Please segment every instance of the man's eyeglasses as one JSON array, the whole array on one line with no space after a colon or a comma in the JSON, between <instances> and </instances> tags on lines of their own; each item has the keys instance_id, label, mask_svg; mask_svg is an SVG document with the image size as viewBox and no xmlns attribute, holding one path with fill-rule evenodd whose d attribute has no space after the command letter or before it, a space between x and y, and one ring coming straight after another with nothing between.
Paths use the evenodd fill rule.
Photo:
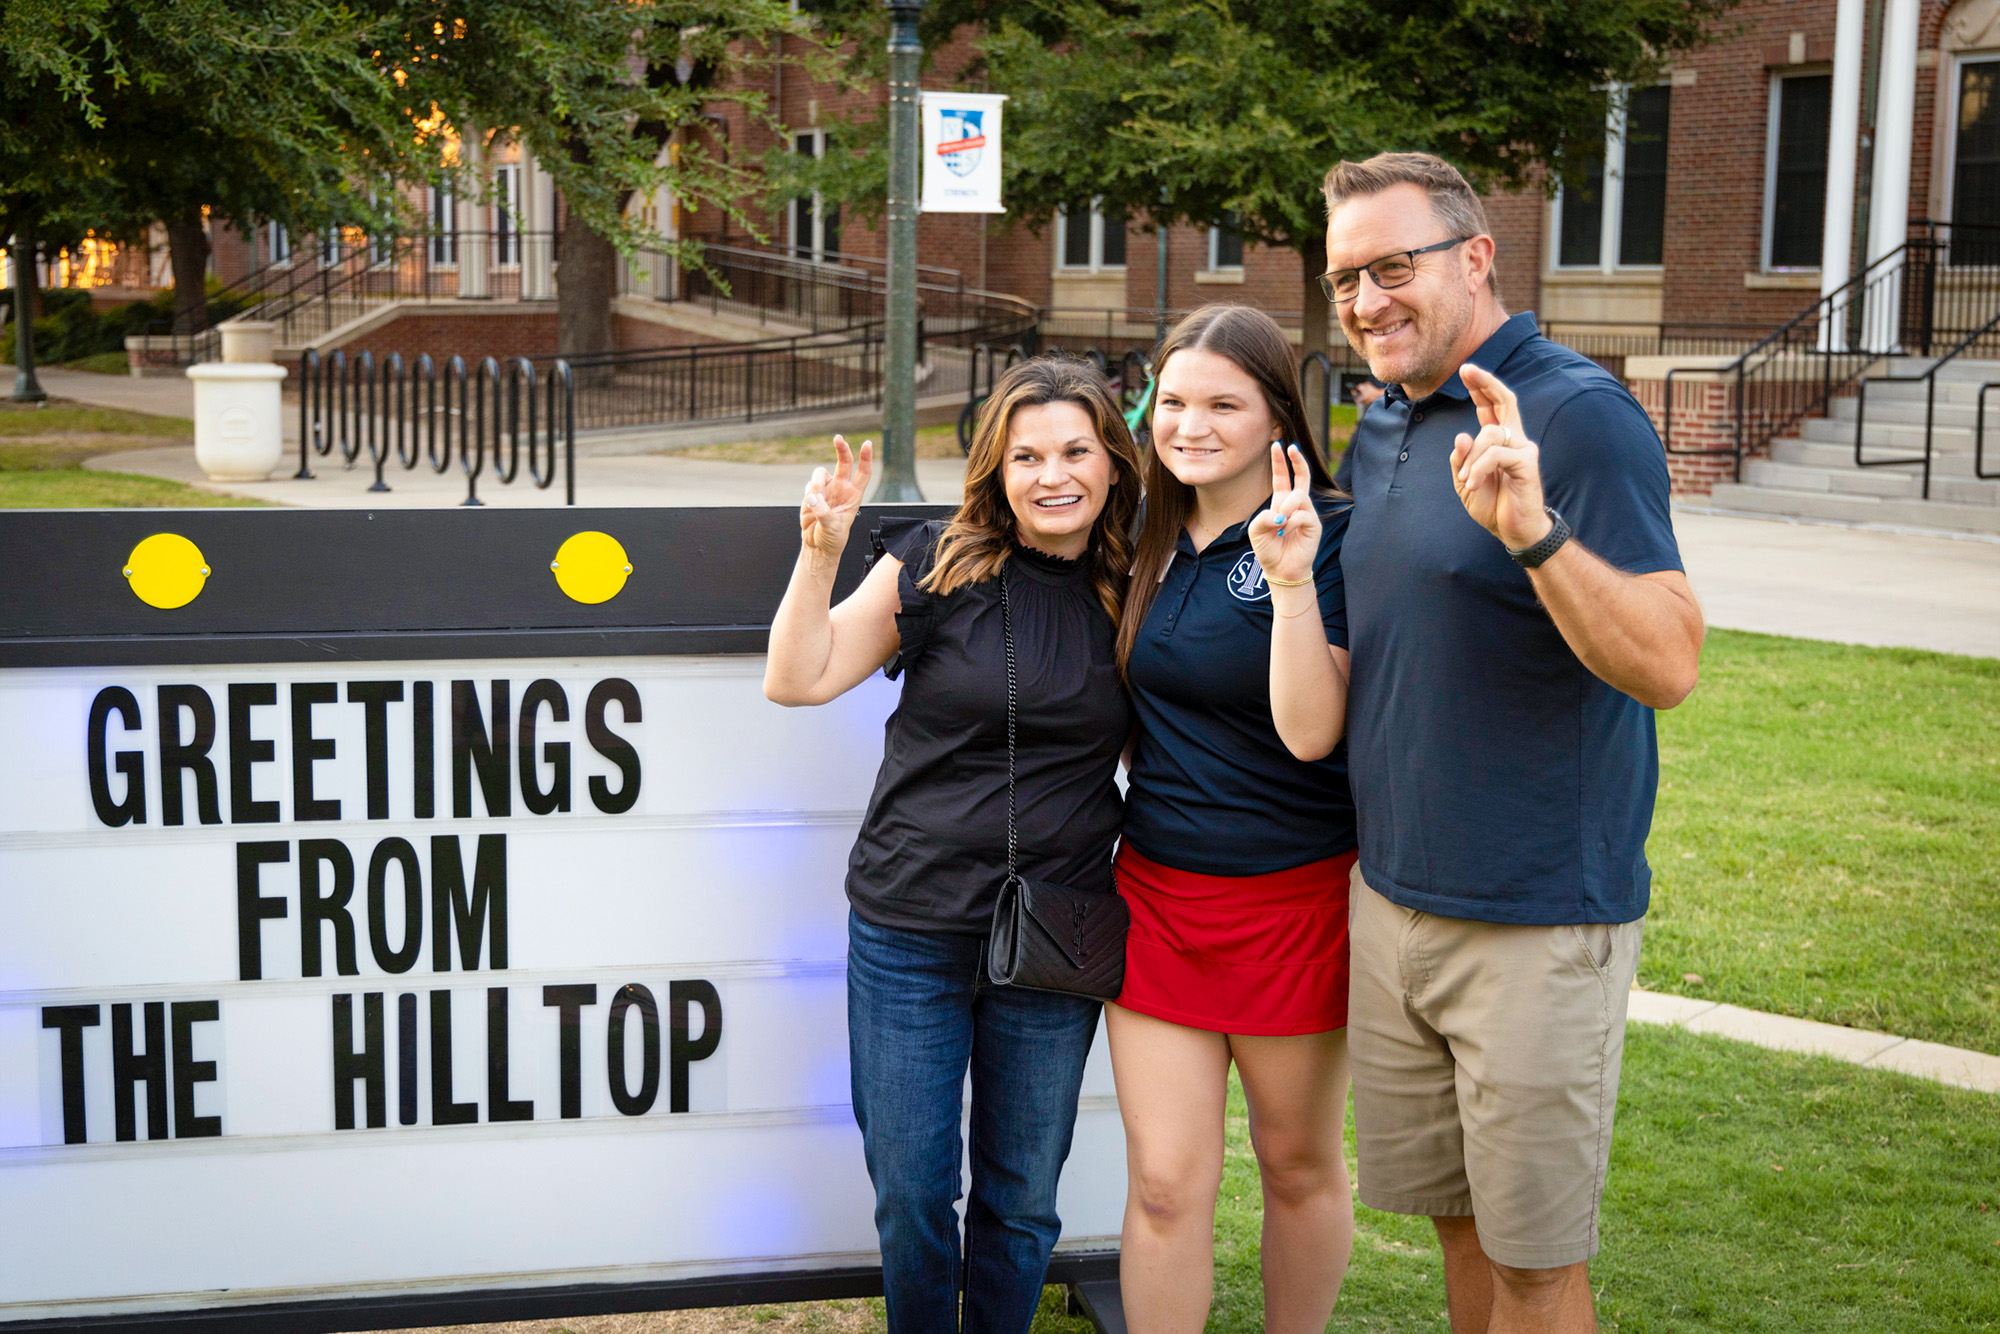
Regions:
<instances>
[{"instance_id":1,"label":"man's eyeglasses","mask_svg":"<svg viewBox=\"0 0 2000 1334\"><path fill-rule=\"evenodd\" d=\"M1361 292L1361 275L1365 270L1379 290L1389 290L1409 283L1416 275L1416 256L1449 249L1471 240L1471 236L1461 236L1424 247L1381 257L1358 269L1344 269L1320 275L1319 282L1328 300L1336 304L1344 304L1355 299Z\"/></svg>"}]
</instances>

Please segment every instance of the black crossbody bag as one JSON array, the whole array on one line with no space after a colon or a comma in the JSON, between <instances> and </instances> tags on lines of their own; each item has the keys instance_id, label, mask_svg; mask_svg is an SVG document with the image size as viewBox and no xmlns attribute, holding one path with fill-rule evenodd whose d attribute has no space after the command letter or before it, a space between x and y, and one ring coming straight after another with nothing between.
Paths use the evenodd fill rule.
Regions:
<instances>
[{"instance_id":1,"label":"black crossbody bag","mask_svg":"<svg viewBox=\"0 0 2000 1334\"><path fill-rule=\"evenodd\" d=\"M1008 806L1006 875L995 910L987 953L987 973L990 983L1114 1000L1121 991L1125 968L1125 944L1131 913L1117 892L1089 892L1053 882L1027 879L1019 874L1016 814L1016 743L1018 708L1018 678L1005 566L1000 581L1007 678Z\"/></svg>"}]
</instances>

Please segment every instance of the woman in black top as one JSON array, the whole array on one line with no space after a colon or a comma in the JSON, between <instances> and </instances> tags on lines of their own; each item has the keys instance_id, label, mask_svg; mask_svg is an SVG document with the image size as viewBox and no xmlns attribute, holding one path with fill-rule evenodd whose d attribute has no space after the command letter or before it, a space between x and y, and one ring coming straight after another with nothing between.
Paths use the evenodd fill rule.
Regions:
<instances>
[{"instance_id":1,"label":"woman in black top","mask_svg":"<svg viewBox=\"0 0 2000 1334\"><path fill-rule=\"evenodd\" d=\"M884 761L850 861L849 1029L854 1107L874 1185L891 1334L955 1330L962 1329L1020 1334L1029 1328L1060 1226L1054 1203L1100 1005L1082 997L983 985L982 951L1006 865L1007 703L1001 591L1011 603L1018 676L1017 817L1022 875L1113 893L1112 852L1122 814L1114 773L1131 721L1116 665L1115 638L1140 490L1138 451L1099 374L1081 362L1041 357L1008 370L983 411L968 461L964 503L950 524L883 520L883 555L854 595L829 611L831 581L869 481L870 446L855 460L839 437L834 475L817 470L801 506L802 551L771 632L765 694L783 705L826 703L881 669L905 679L900 705L888 721ZM971 1067L971 1179L962 1250L954 1204L959 1195L961 1091Z\"/></svg>"}]
</instances>

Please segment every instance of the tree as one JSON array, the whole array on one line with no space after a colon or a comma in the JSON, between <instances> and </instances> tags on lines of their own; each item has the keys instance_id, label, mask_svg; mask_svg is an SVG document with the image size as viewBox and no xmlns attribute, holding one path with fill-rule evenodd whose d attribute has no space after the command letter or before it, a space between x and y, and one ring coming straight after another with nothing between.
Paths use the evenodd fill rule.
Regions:
<instances>
[{"instance_id":1,"label":"tree","mask_svg":"<svg viewBox=\"0 0 2000 1334\"><path fill-rule=\"evenodd\" d=\"M1322 178L1335 161L1392 149L1431 151L1455 163L1481 188L1578 179L1588 157L1601 151L1609 86L1655 81L1676 56L1701 43L1736 0L1278 0L938 0L925 13L926 42L938 44L965 23L982 25L981 62L966 72L1009 94L1005 188L1011 222L1041 226L1059 209L1090 198L1156 224L1214 225L1233 212L1245 238L1300 253L1305 346L1327 346L1327 307L1315 281L1325 268ZM861 0L840 0L829 22L860 30L872 20ZM865 171L853 161L829 169L819 188L838 191ZM851 140L865 156L877 141L866 132Z\"/></svg>"},{"instance_id":2,"label":"tree","mask_svg":"<svg viewBox=\"0 0 2000 1334\"><path fill-rule=\"evenodd\" d=\"M404 5L417 12L405 35L406 98L430 106L460 134L498 126L524 140L550 172L568 207L558 270L559 351L570 353L604 350L611 345L610 316L618 256L644 248L674 263L699 263L699 246L669 238L631 204L664 189L686 207L713 206L745 222L741 201L754 185L749 166L714 154L691 128L706 126L707 102L721 96L761 118L766 104L750 75L773 60L771 35L782 31L807 36L808 28L784 0L615 0L611 3L551 4L517 0L482 6L479 21L430 15L434 6Z\"/></svg>"},{"instance_id":3,"label":"tree","mask_svg":"<svg viewBox=\"0 0 2000 1334\"><path fill-rule=\"evenodd\" d=\"M0 164L22 168L0 178L0 210L32 233L52 211L76 203L85 177L103 183L98 232L164 220L172 241L178 305L185 315L200 307L206 255L200 217L271 218L301 232L341 224L395 230L398 182L427 183L466 167L454 146L470 135L520 134L550 169L570 208L561 275L564 349L606 348L617 252L651 244L677 261L694 253L626 212L632 199L665 186L687 205L710 203L733 211L746 186L741 167L714 159L694 143L671 155L662 151L678 130L701 121L708 89L757 59L771 30L798 23L783 0L623 0L578 5L535 0L212 0L5 0L0 12L0 122L9 126Z\"/></svg>"}]
</instances>

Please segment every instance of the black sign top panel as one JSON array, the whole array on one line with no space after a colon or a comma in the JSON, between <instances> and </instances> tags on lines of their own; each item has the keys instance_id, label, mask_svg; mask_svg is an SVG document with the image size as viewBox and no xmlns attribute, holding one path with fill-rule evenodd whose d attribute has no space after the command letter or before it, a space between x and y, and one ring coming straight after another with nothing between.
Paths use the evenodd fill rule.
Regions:
<instances>
[{"instance_id":1,"label":"black sign top panel","mask_svg":"<svg viewBox=\"0 0 2000 1334\"><path fill-rule=\"evenodd\" d=\"M350 511L255 509L0 511L0 667L760 652L796 559L800 534L796 507L684 509L477 509ZM159 533L191 541L208 573L197 596L178 608L149 606L125 572L135 547ZM550 565L567 539L584 532L606 533L622 547L632 568L618 592L603 602L580 602L565 592ZM834 598L844 597L861 579L869 529L885 514L946 515L950 506L899 506L864 510L842 563Z\"/></svg>"}]
</instances>

